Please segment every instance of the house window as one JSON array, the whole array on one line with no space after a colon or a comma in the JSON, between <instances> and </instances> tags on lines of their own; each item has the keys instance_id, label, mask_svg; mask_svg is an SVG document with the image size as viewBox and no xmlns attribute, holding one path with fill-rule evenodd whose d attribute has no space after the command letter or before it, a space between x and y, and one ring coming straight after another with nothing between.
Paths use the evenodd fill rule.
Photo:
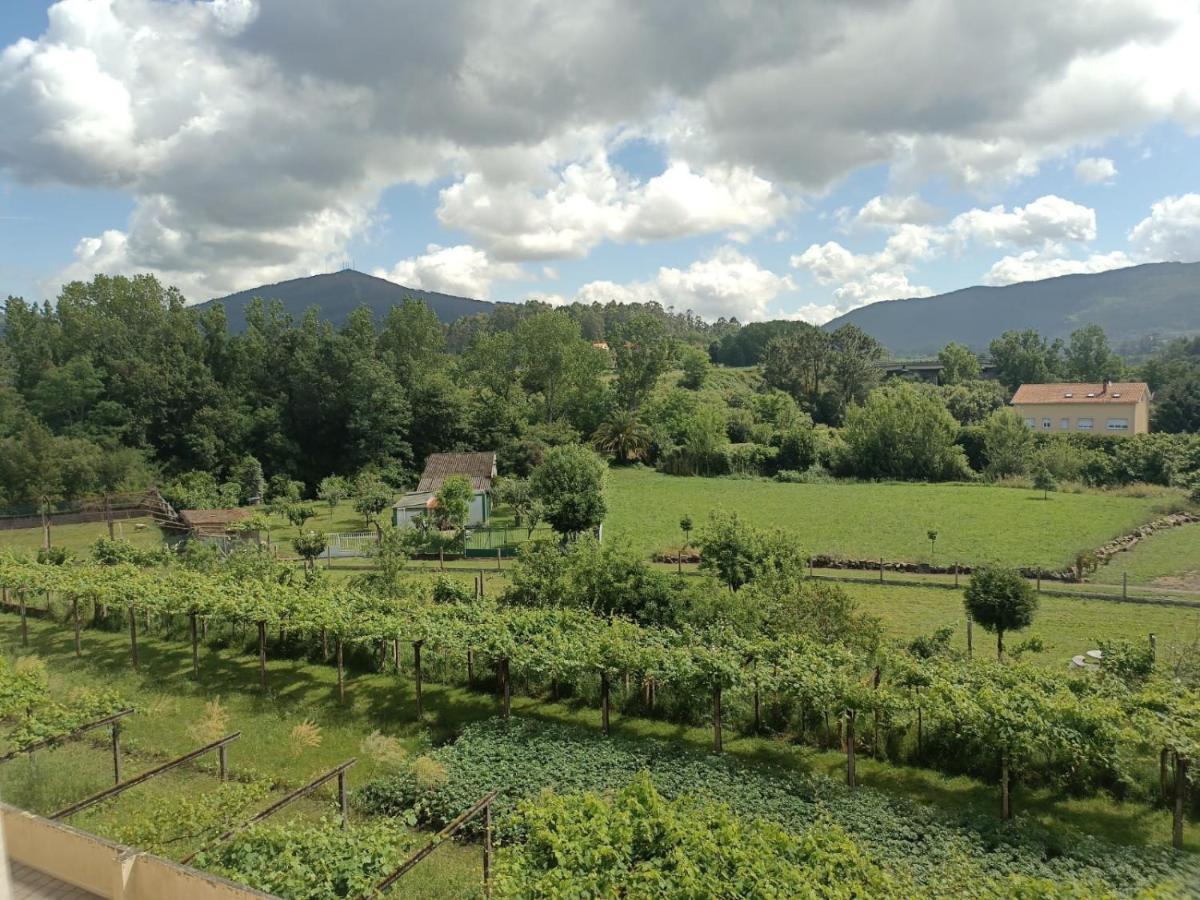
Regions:
<instances>
[{"instance_id":1,"label":"house window","mask_svg":"<svg viewBox=\"0 0 1200 900\"><path fill-rule=\"evenodd\" d=\"M1093 418L1079 418L1076 424L1077 430L1085 431L1089 431L1093 429Z\"/></svg>"},{"instance_id":2,"label":"house window","mask_svg":"<svg viewBox=\"0 0 1200 900\"><path fill-rule=\"evenodd\" d=\"M1108 431L1129 431L1129 423L1127 418L1111 418L1107 420L1106 427Z\"/></svg>"},{"instance_id":3,"label":"house window","mask_svg":"<svg viewBox=\"0 0 1200 900\"><path fill-rule=\"evenodd\" d=\"M1026 417L1024 421L1026 426L1030 428L1035 428L1035 420L1031 417Z\"/></svg>"},{"instance_id":4,"label":"house window","mask_svg":"<svg viewBox=\"0 0 1200 900\"><path fill-rule=\"evenodd\" d=\"M1070 419L1065 417L1060 419L1059 430L1064 431L1069 430L1070 426Z\"/></svg>"},{"instance_id":5,"label":"house window","mask_svg":"<svg viewBox=\"0 0 1200 900\"><path fill-rule=\"evenodd\" d=\"M1043 418L1042 422L1042 426L1043 430L1050 430L1052 425L1052 420L1049 418Z\"/></svg>"}]
</instances>

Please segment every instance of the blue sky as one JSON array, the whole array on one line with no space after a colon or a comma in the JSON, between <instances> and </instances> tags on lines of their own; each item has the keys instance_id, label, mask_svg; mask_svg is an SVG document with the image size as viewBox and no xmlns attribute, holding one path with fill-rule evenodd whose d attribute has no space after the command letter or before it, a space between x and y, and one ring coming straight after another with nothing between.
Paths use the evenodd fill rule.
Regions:
<instances>
[{"instance_id":1,"label":"blue sky","mask_svg":"<svg viewBox=\"0 0 1200 900\"><path fill-rule=\"evenodd\" d=\"M865 302L1200 255L1200 16L1192 2L1060 3L957 4L947 0L904 0L840 5L835 13L749 2L738 8L665 2L649 9L629 0L587 0L555 11L531 2L439 4L436 16L417 2L306 0L9 0L0 7L0 260L0 292L52 300L63 281L108 273L153 272L194 300L348 265L416 287L497 299L646 300L744 320L784 316L822 321Z\"/></svg>"}]
</instances>

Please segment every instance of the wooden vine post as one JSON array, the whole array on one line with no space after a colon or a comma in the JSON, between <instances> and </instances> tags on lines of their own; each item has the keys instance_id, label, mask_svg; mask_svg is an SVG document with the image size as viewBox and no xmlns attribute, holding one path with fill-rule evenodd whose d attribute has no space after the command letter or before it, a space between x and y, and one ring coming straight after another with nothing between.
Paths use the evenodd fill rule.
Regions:
<instances>
[{"instance_id":1,"label":"wooden vine post","mask_svg":"<svg viewBox=\"0 0 1200 900\"><path fill-rule=\"evenodd\" d=\"M715 752L720 753L723 751L722 729L722 690L719 680L715 685L713 691L713 747Z\"/></svg>"},{"instance_id":2,"label":"wooden vine post","mask_svg":"<svg viewBox=\"0 0 1200 900\"><path fill-rule=\"evenodd\" d=\"M602 728L603 734L607 736L610 732L610 678L607 670L602 670L600 674L601 698Z\"/></svg>"},{"instance_id":3,"label":"wooden vine post","mask_svg":"<svg viewBox=\"0 0 1200 900\"><path fill-rule=\"evenodd\" d=\"M343 643L341 635L339 634L335 636L335 647L337 678L337 689L340 704L344 705L345 701L344 671L343 652Z\"/></svg>"},{"instance_id":4,"label":"wooden vine post","mask_svg":"<svg viewBox=\"0 0 1200 900\"><path fill-rule=\"evenodd\" d=\"M852 709L847 709L845 718L846 726L847 782L848 788L855 789L857 785L856 768L856 733L855 729L856 719L856 711Z\"/></svg>"},{"instance_id":5,"label":"wooden vine post","mask_svg":"<svg viewBox=\"0 0 1200 900\"><path fill-rule=\"evenodd\" d=\"M1012 815L1010 785L1010 761L1007 751L1002 750L1001 755L1001 816L1002 820L1007 821L1011 819Z\"/></svg>"},{"instance_id":6,"label":"wooden vine post","mask_svg":"<svg viewBox=\"0 0 1200 900\"><path fill-rule=\"evenodd\" d=\"M421 652L423 641L419 640L412 642L414 666L414 679L416 710L416 715L419 722L423 718L423 688L422 673Z\"/></svg>"},{"instance_id":7,"label":"wooden vine post","mask_svg":"<svg viewBox=\"0 0 1200 900\"><path fill-rule=\"evenodd\" d=\"M189 625L191 642L193 678L199 679L199 648L198 615L195 611L189 612Z\"/></svg>"},{"instance_id":8,"label":"wooden vine post","mask_svg":"<svg viewBox=\"0 0 1200 900\"><path fill-rule=\"evenodd\" d=\"M267 688L266 647L266 620L259 620L257 624L259 659L260 686L264 692Z\"/></svg>"},{"instance_id":9,"label":"wooden vine post","mask_svg":"<svg viewBox=\"0 0 1200 900\"><path fill-rule=\"evenodd\" d=\"M1177 850L1183 850L1184 813L1186 808L1188 758L1175 753L1175 779L1173 813L1172 846Z\"/></svg>"},{"instance_id":10,"label":"wooden vine post","mask_svg":"<svg viewBox=\"0 0 1200 900\"><path fill-rule=\"evenodd\" d=\"M128 614L131 645L131 653L132 665L135 671L140 670L140 663L137 632L137 626L136 611L131 602L128 610Z\"/></svg>"},{"instance_id":11,"label":"wooden vine post","mask_svg":"<svg viewBox=\"0 0 1200 900\"><path fill-rule=\"evenodd\" d=\"M81 657L81 627L78 602L78 596L73 596L72 601L72 612L74 639L74 650L77 658Z\"/></svg>"},{"instance_id":12,"label":"wooden vine post","mask_svg":"<svg viewBox=\"0 0 1200 900\"><path fill-rule=\"evenodd\" d=\"M28 647L27 607L25 591L21 589L18 593L22 646Z\"/></svg>"},{"instance_id":13,"label":"wooden vine post","mask_svg":"<svg viewBox=\"0 0 1200 900\"><path fill-rule=\"evenodd\" d=\"M502 696L502 714L505 719L510 718L511 706L511 687L509 665L509 660L506 656L499 661L499 677Z\"/></svg>"}]
</instances>

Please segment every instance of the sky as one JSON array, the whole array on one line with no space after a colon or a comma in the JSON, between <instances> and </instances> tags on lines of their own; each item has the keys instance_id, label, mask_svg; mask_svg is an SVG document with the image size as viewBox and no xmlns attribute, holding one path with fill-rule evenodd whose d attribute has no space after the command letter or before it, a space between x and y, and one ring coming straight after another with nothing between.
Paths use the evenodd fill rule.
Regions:
<instances>
[{"instance_id":1,"label":"sky","mask_svg":"<svg viewBox=\"0 0 1200 900\"><path fill-rule=\"evenodd\" d=\"M153 273L195 302L262 284L350 267L417 288L494 300L654 301L712 319L800 318L820 323L868 302L1169 260L1200 259L1200 0L654 0L439 0L4 0L0 5L0 293L53 301L64 282L105 274Z\"/></svg>"}]
</instances>

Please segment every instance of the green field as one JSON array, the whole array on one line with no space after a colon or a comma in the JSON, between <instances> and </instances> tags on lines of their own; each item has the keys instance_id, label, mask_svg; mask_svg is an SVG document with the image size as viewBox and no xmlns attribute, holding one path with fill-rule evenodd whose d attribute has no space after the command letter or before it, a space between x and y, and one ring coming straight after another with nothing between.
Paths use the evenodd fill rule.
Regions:
<instances>
[{"instance_id":1,"label":"green field","mask_svg":"<svg viewBox=\"0 0 1200 900\"><path fill-rule=\"evenodd\" d=\"M1098 640L1125 639L1143 644L1151 631L1157 635L1159 654L1168 660L1174 650L1200 643L1200 608L1190 608L1042 595L1033 626L1025 631L1006 635L1006 647L1010 651L1027 638L1040 638L1045 649L1028 657L1039 664L1066 669L1071 658L1095 647ZM842 585L864 611L881 618L887 636L907 640L946 626L954 627L954 647L966 651L965 619L962 592L944 588L846 583ZM974 644L976 653L995 654L995 638L978 627L974 628Z\"/></svg>"},{"instance_id":2,"label":"green field","mask_svg":"<svg viewBox=\"0 0 1200 900\"><path fill-rule=\"evenodd\" d=\"M1092 580L1101 583L1119 584L1126 572L1130 584L1152 585L1163 588L1200 591L1200 524L1191 524L1159 532L1140 542L1130 551L1118 554L1096 572Z\"/></svg>"},{"instance_id":3,"label":"green field","mask_svg":"<svg viewBox=\"0 0 1200 900\"><path fill-rule=\"evenodd\" d=\"M82 556L97 539L109 537L106 523L102 521L79 524L51 525L51 541L53 546L62 547ZM162 534L149 517L119 520L113 524L116 538L126 540L139 547L148 548L159 546L162 541ZM21 552L34 553L43 546L43 530L39 527L13 530L0 530L0 550L9 549Z\"/></svg>"},{"instance_id":4,"label":"green field","mask_svg":"<svg viewBox=\"0 0 1200 900\"><path fill-rule=\"evenodd\" d=\"M995 560L1009 565L1066 567L1079 550L1094 548L1165 511L1176 498L1164 489L1141 498L1101 492L1052 494L1046 501L1039 492L986 485L901 483L786 484L756 479L671 477L646 469L611 469L606 537L628 540L647 555L679 546L682 539L678 524L682 515L690 514L699 529L712 508L734 510L759 527L781 527L793 533L804 551L844 557L928 562L931 556L927 530L937 529L936 561L972 563Z\"/></svg>"}]
</instances>

